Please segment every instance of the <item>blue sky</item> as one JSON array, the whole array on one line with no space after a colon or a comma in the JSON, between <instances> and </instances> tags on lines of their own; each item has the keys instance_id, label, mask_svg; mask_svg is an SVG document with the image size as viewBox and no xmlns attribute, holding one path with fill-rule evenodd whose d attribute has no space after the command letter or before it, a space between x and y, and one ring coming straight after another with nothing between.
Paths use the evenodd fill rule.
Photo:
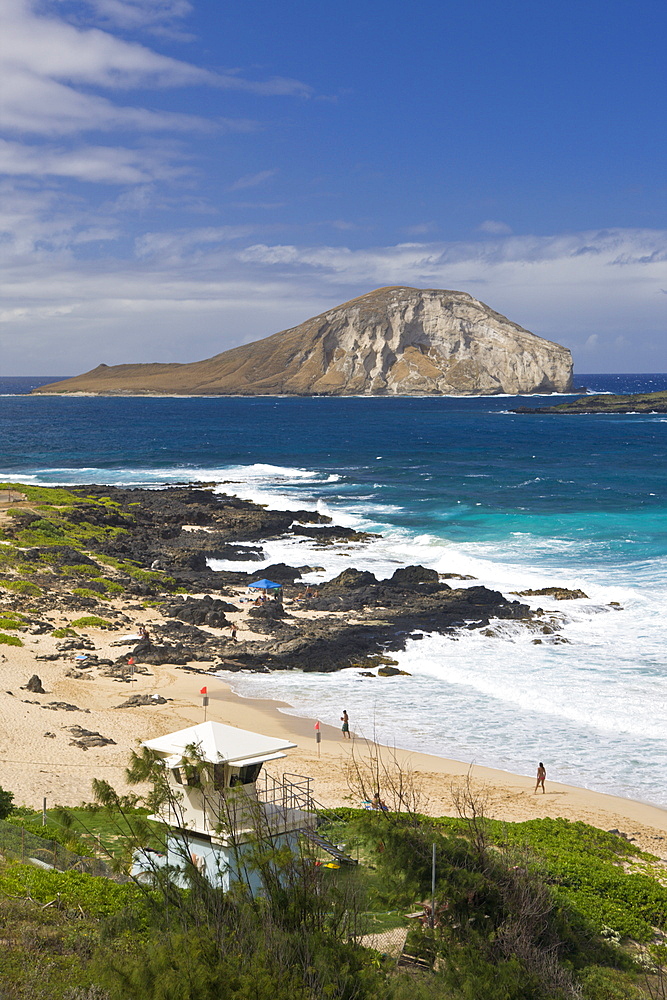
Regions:
<instances>
[{"instance_id":1,"label":"blue sky","mask_svg":"<svg viewBox=\"0 0 667 1000\"><path fill-rule=\"evenodd\" d=\"M75 374L101 363L196 360L286 328L358 294L389 284L462 289L534 332L571 348L577 371L667 371L667 204L665 76L666 9L662 2L461 2L340 0L336 3L203 0L3 0L0 10L0 215L3 282L0 291L0 365L3 374Z\"/></svg>"}]
</instances>

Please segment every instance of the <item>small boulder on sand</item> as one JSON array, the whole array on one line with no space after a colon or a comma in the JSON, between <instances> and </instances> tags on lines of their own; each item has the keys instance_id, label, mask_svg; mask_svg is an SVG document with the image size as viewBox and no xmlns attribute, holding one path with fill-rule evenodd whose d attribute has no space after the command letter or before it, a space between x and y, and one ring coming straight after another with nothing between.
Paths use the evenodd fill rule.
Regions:
<instances>
[{"instance_id":1,"label":"small boulder on sand","mask_svg":"<svg viewBox=\"0 0 667 1000\"><path fill-rule=\"evenodd\" d=\"M46 693L42 685L41 680L38 675L32 675L24 689L32 693L38 693L42 694Z\"/></svg>"}]
</instances>

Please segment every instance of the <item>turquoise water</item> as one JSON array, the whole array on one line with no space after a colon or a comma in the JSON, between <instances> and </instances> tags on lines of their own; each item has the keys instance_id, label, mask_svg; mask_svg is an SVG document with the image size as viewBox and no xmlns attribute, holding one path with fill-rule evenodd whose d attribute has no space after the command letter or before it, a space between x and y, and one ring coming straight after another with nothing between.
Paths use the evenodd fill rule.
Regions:
<instances>
[{"instance_id":1,"label":"turquoise water","mask_svg":"<svg viewBox=\"0 0 667 1000\"><path fill-rule=\"evenodd\" d=\"M534 644L535 635L516 625L502 624L495 639L464 630L455 638L434 635L412 640L400 658L413 677L365 682L353 671L315 677L296 674L238 676L233 682L242 693L285 698L299 713L335 723L346 706L354 728L406 746L530 774L537 759L544 759L552 778L667 805L666 762L667 659L663 631L667 605L667 416L651 415L557 417L512 415L512 406L555 402L554 398L327 399L59 398L20 396L27 384L5 379L0 390L0 476L42 483L100 482L151 485L204 479L223 483L220 489L274 505L319 508L341 522L381 532L383 537L369 545L314 550L307 540L269 542L265 566L277 559L324 568L311 579L323 579L351 564L387 576L400 564L420 562L446 572L466 573L506 593L556 584L584 589L587 600L560 603L543 597L531 603L553 613L566 645ZM667 376L579 376L577 381L596 391L650 391L667 387Z\"/></svg>"}]
</instances>

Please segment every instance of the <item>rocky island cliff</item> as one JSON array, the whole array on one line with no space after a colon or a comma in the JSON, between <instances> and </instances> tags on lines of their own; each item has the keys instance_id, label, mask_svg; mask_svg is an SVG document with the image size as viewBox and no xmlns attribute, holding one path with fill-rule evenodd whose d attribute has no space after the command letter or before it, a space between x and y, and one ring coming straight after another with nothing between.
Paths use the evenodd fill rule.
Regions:
<instances>
[{"instance_id":1,"label":"rocky island cliff","mask_svg":"<svg viewBox=\"0 0 667 1000\"><path fill-rule=\"evenodd\" d=\"M572 392L572 359L569 350L524 329L465 292L390 286L363 295L273 336L220 353L210 359L188 364L129 364L110 367L103 364L85 374L37 388L36 393L89 393L111 395L159 394L222 395L475 395Z\"/></svg>"}]
</instances>

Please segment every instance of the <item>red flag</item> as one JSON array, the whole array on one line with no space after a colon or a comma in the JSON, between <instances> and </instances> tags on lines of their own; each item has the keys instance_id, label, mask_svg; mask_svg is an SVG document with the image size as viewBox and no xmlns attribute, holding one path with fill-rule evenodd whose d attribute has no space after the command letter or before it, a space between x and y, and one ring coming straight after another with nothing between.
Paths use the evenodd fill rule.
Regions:
<instances>
[{"instance_id":1,"label":"red flag","mask_svg":"<svg viewBox=\"0 0 667 1000\"><path fill-rule=\"evenodd\" d=\"M319 720L315 722L314 728L317 732L320 728L320 722Z\"/></svg>"},{"instance_id":2,"label":"red flag","mask_svg":"<svg viewBox=\"0 0 667 1000\"><path fill-rule=\"evenodd\" d=\"M207 694L207 687L205 686L200 689L200 694L205 695Z\"/></svg>"},{"instance_id":3,"label":"red flag","mask_svg":"<svg viewBox=\"0 0 667 1000\"><path fill-rule=\"evenodd\" d=\"M128 665L134 665L135 661L133 657L130 657L128 660Z\"/></svg>"}]
</instances>

